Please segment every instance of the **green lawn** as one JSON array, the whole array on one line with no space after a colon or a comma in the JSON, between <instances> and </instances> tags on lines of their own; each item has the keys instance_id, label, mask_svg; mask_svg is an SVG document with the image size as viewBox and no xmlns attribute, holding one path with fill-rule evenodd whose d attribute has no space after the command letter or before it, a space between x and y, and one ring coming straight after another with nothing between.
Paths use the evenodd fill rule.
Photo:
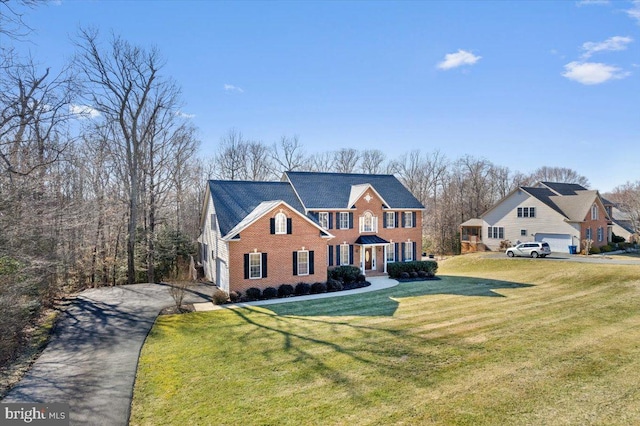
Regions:
<instances>
[{"instance_id":1,"label":"green lawn","mask_svg":"<svg viewBox=\"0 0 640 426\"><path fill-rule=\"evenodd\" d=\"M132 425L307 425L542 424L640 424L640 266L603 266L536 259L482 259L474 254L441 261L438 280L401 284L395 288L373 293L269 306L160 317L151 332L141 354L131 416Z\"/></svg>"}]
</instances>

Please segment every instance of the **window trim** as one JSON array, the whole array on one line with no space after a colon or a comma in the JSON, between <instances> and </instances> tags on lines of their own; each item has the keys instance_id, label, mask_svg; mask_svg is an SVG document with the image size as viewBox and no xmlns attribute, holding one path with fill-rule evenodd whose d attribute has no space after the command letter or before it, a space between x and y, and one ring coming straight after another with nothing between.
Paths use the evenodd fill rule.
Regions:
<instances>
[{"instance_id":1,"label":"window trim","mask_svg":"<svg viewBox=\"0 0 640 426\"><path fill-rule=\"evenodd\" d=\"M374 233L378 231L378 224L377 217L371 211L367 210L363 214L360 218L360 225L359 229L360 233ZM369 229L366 228L367 222L367 218L369 218Z\"/></svg>"},{"instance_id":2,"label":"window trim","mask_svg":"<svg viewBox=\"0 0 640 426\"><path fill-rule=\"evenodd\" d=\"M337 229L349 229L349 212L339 212L339 228ZM347 225L343 227L343 220L346 224Z\"/></svg>"},{"instance_id":3,"label":"window trim","mask_svg":"<svg viewBox=\"0 0 640 426\"><path fill-rule=\"evenodd\" d=\"M405 211L404 213L403 211L404 217L404 228L412 228L414 227L413 220L413 212L411 211Z\"/></svg>"},{"instance_id":4,"label":"window trim","mask_svg":"<svg viewBox=\"0 0 640 426\"><path fill-rule=\"evenodd\" d=\"M598 220L599 218L599 211L598 207L596 203L594 203L591 208L591 220Z\"/></svg>"},{"instance_id":5,"label":"window trim","mask_svg":"<svg viewBox=\"0 0 640 426\"><path fill-rule=\"evenodd\" d=\"M496 226L489 226L488 229L488 239L504 239L504 227ZM493 236L496 235L498 236Z\"/></svg>"},{"instance_id":6,"label":"window trim","mask_svg":"<svg viewBox=\"0 0 640 426\"><path fill-rule=\"evenodd\" d=\"M386 228L395 228L395 216L396 212L394 211L386 211L385 214Z\"/></svg>"},{"instance_id":7,"label":"window trim","mask_svg":"<svg viewBox=\"0 0 640 426\"><path fill-rule=\"evenodd\" d=\"M518 207L517 210L517 217L520 218L535 218L536 216L536 208L534 207Z\"/></svg>"},{"instance_id":8,"label":"window trim","mask_svg":"<svg viewBox=\"0 0 640 426\"><path fill-rule=\"evenodd\" d=\"M387 263L391 263L396 261L395 250L395 244L393 243L388 243L386 249L387 251L385 260Z\"/></svg>"},{"instance_id":9,"label":"window trim","mask_svg":"<svg viewBox=\"0 0 640 426\"><path fill-rule=\"evenodd\" d=\"M351 264L350 253L350 245L348 244L341 244L340 247L340 261L338 266L346 265L350 265ZM346 251L346 257L345 254L345 249Z\"/></svg>"},{"instance_id":10,"label":"window trim","mask_svg":"<svg viewBox=\"0 0 640 426\"><path fill-rule=\"evenodd\" d=\"M319 212L318 215L318 221L320 225L323 229L329 229L329 212Z\"/></svg>"},{"instance_id":11,"label":"window trim","mask_svg":"<svg viewBox=\"0 0 640 426\"><path fill-rule=\"evenodd\" d=\"M247 254L249 254L249 266L248 264L249 272L249 279L261 279L262 277L262 253L260 252L252 252ZM258 264L257 264L259 275L260 276L252 276L252 266L255 268L256 265L252 265L252 258L254 258L257 256L258 260Z\"/></svg>"},{"instance_id":12,"label":"window trim","mask_svg":"<svg viewBox=\"0 0 640 426\"><path fill-rule=\"evenodd\" d=\"M408 241L404 243L404 251L403 255L405 263L406 262L410 262L414 260L413 257L413 246L414 242L410 241Z\"/></svg>"},{"instance_id":13,"label":"window trim","mask_svg":"<svg viewBox=\"0 0 640 426\"><path fill-rule=\"evenodd\" d=\"M274 233L278 235L282 235L287 233L287 217L285 213L281 212L280 212L275 215L274 220L274 227L275 231Z\"/></svg>"},{"instance_id":14,"label":"window trim","mask_svg":"<svg viewBox=\"0 0 640 426\"><path fill-rule=\"evenodd\" d=\"M309 257L309 250L298 250L297 253L297 275L301 276L305 276L310 275L309 270L310 272L309 266L310 268ZM301 273L301 264L304 264L306 267L306 273ZM306 262L301 262L301 254L302 254L305 253L306 255Z\"/></svg>"}]
</instances>

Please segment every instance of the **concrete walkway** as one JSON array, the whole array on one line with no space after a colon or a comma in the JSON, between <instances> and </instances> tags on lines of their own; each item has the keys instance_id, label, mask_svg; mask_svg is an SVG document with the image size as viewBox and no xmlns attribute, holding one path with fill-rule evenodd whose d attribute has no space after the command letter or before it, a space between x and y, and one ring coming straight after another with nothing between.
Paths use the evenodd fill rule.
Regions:
<instances>
[{"instance_id":1,"label":"concrete walkway","mask_svg":"<svg viewBox=\"0 0 640 426\"><path fill-rule=\"evenodd\" d=\"M134 383L140 351L147 335L160 311L166 307L174 305L168 286L155 284L138 284L87 290L79 294L60 315L59 320L48 345L27 374L5 397L1 402L70 403L70 425L104 425L115 426L128 424ZM210 299L214 287L205 285L190 286L184 298L185 303L202 302Z\"/></svg>"},{"instance_id":2,"label":"concrete walkway","mask_svg":"<svg viewBox=\"0 0 640 426\"><path fill-rule=\"evenodd\" d=\"M196 311L210 311L220 309L231 309L240 307L261 306L285 303L319 299L358 294L390 288L397 286L399 282L386 276L377 276L373 277L367 277L367 279L372 285L365 287L351 290L300 296L264 300L251 302L237 303L232 304L216 305L211 302L197 303L193 304Z\"/></svg>"}]
</instances>

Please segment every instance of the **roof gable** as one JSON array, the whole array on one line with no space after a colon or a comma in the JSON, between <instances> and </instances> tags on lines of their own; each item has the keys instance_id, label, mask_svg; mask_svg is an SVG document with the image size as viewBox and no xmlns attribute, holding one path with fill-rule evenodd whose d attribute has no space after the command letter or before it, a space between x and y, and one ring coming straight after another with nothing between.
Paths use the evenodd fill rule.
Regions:
<instances>
[{"instance_id":1,"label":"roof gable","mask_svg":"<svg viewBox=\"0 0 640 426\"><path fill-rule=\"evenodd\" d=\"M395 176L391 175L358 174L338 173L306 172L290 172L285 172L286 179L291 183L305 208L309 210L336 209L346 209L351 207L352 194L356 186L356 192L365 185L370 185L384 202L389 209L424 209L423 205L407 190Z\"/></svg>"},{"instance_id":2,"label":"roof gable","mask_svg":"<svg viewBox=\"0 0 640 426\"><path fill-rule=\"evenodd\" d=\"M348 203L348 208L352 208L363 195L368 191L372 191L378 199L382 202L384 206L388 206L386 202L370 184L361 184L357 185L353 185L351 188L351 191ZM364 198L369 202L372 198L370 194L368 199L365 194Z\"/></svg>"},{"instance_id":3,"label":"roof gable","mask_svg":"<svg viewBox=\"0 0 640 426\"><path fill-rule=\"evenodd\" d=\"M276 200L285 202L293 209L304 214L304 209L289 183L283 182L226 181L216 180L210 180L209 189L216 210L218 225L222 236L227 234L257 208L262 202Z\"/></svg>"}]
</instances>

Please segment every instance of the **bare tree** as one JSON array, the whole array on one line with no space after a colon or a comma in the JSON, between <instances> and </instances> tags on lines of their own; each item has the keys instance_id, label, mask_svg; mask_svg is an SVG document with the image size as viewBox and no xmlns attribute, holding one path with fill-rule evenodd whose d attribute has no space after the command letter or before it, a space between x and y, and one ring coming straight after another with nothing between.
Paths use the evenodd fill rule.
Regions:
<instances>
[{"instance_id":1,"label":"bare tree","mask_svg":"<svg viewBox=\"0 0 640 426\"><path fill-rule=\"evenodd\" d=\"M273 144L271 150L271 156L273 161L274 173L278 179L285 171L297 171L307 169L308 159L304 152L298 136L297 134L292 137L282 136L278 142Z\"/></svg>"},{"instance_id":2,"label":"bare tree","mask_svg":"<svg viewBox=\"0 0 640 426\"><path fill-rule=\"evenodd\" d=\"M358 151L352 148L342 148L334 153L334 159L335 157L334 165L335 171L339 173L353 173L356 169L356 167L360 158Z\"/></svg>"},{"instance_id":3,"label":"bare tree","mask_svg":"<svg viewBox=\"0 0 640 426\"><path fill-rule=\"evenodd\" d=\"M569 168L561 167L555 167L543 166L531 173L529 177L529 184L532 184L538 181L545 181L567 183L573 183L578 184L588 189L590 185L587 178L578 174L576 171Z\"/></svg>"},{"instance_id":4,"label":"bare tree","mask_svg":"<svg viewBox=\"0 0 640 426\"><path fill-rule=\"evenodd\" d=\"M220 140L219 148L214 160L216 165L214 172L214 177L218 179L237 180L242 180L246 178L247 173L246 169L247 161L247 144L243 137L242 133L235 129L230 129L226 135Z\"/></svg>"},{"instance_id":5,"label":"bare tree","mask_svg":"<svg viewBox=\"0 0 640 426\"><path fill-rule=\"evenodd\" d=\"M369 174L378 174L382 172L385 161L385 156L382 151L375 149L362 151L360 161L360 168L362 173Z\"/></svg>"},{"instance_id":6,"label":"bare tree","mask_svg":"<svg viewBox=\"0 0 640 426\"><path fill-rule=\"evenodd\" d=\"M321 153L317 153L311 156L309 160L309 170L316 172L329 172L334 171L334 167L335 159L331 152L322 152Z\"/></svg>"},{"instance_id":7,"label":"bare tree","mask_svg":"<svg viewBox=\"0 0 640 426\"><path fill-rule=\"evenodd\" d=\"M252 181L263 181L267 180L271 177L273 168L271 158L269 147L263 143L258 141L247 141L246 158L247 163L246 167L247 171L246 178Z\"/></svg>"},{"instance_id":8,"label":"bare tree","mask_svg":"<svg viewBox=\"0 0 640 426\"><path fill-rule=\"evenodd\" d=\"M633 228L636 233L640 232L640 180L633 182L628 182L615 188L610 195L610 199L617 204L618 209L625 213Z\"/></svg>"},{"instance_id":9,"label":"bare tree","mask_svg":"<svg viewBox=\"0 0 640 426\"><path fill-rule=\"evenodd\" d=\"M154 48L148 50L130 43L115 35L111 37L108 47L104 48L100 43L98 31L91 29L81 29L77 44L78 51L75 62L77 68L85 80L87 100L92 107L100 113L100 117L111 133L115 152L122 165L128 199L127 274L129 284L136 282L136 265L135 261L136 237L139 214L138 210L143 182L143 167L150 158L152 140L162 131L162 115L169 111L176 112L179 91L173 82L162 78L159 73L163 66L159 52Z\"/></svg>"}]
</instances>

